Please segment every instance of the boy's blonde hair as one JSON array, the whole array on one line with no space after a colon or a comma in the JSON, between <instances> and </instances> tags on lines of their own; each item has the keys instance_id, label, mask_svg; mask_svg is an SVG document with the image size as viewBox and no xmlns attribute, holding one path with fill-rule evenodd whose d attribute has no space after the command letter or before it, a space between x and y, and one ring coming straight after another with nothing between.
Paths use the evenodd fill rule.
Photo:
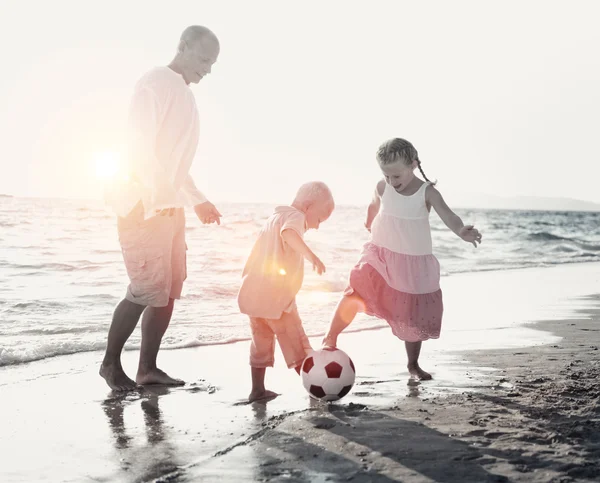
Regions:
<instances>
[{"instance_id":1,"label":"boy's blonde hair","mask_svg":"<svg viewBox=\"0 0 600 483\"><path fill-rule=\"evenodd\" d=\"M300 186L296 195L293 203L305 206L317 203L322 203L325 205L330 205L332 210L335 206L335 205L331 191L327 185L320 181L311 181Z\"/></svg>"}]
</instances>

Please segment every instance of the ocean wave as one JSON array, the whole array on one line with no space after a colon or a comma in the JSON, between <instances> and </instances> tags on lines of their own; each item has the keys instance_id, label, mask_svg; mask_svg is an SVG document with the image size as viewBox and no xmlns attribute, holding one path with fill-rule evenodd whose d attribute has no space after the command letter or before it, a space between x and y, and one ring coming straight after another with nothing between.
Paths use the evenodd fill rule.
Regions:
<instances>
[{"instance_id":1,"label":"ocean wave","mask_svg":"<svg viewBox=\"0 0 600 483\"><path fill-rule=\"evenodd\" d=\"M45 301L31 301L27 302L19 302L13 305L9 308L19 310L31 308L41 309L45 309L49 308L54 309L63 309L69 305L61 302Z\"/></svg>"},{"instance_id":2,"label":"ocean wave","mask_svg":"<svg viewBox=\"0 0 600 483\"><path fill-rule=\"evenodd\" d=\"M305 282L302 288L303 291L318 292L332 293L336 293L343 292L346 288L348 286L348 282L347 278L337 280L320 280L314 283Z\"/></svg>"},{"instance_id":3,"label":"ocean wave","mask_svg":"<svg viewBox=\"0 0 600 483\"><path fill-rule=\"evenodd\" d=\"M531 233L527 238L532 241L551 242L567 242L577 247L587 251L600 251L600 245L590 241L577 238L557 235L547 232L543 231L541 232ZM562 246L565 247L569 245L563 244Z\"/></svg>"},{"instance_id":4,"label":"ocean wave","mask_svg":"<svg viewBox=\"0 0 600 483\"><path fill-rule=\"evenodd\" d=\"M1 364L24 362L52 356L103 349L110 317L127 284L127 276L116 237L114 218L91 204L65 202L58 200L19 200L9 206L0 206L0 223L17 225L0 230L0 270L5 276L0 278L0 323L11 330L0 330ZM271 211L271 206L232 204L227 211L226 229L220 230L200 225L192 213L188 213L188 279L185 284L185 297L174 318L184 323L174 323L163 343L164 350L247 341L247 324L242 326L235 300L239 287L241 272L256 234ZM443 277L466 272L489 272L587 262L600 260L600 213L570 214L532 211L468 210L465 219L473 219L484 234L484 243L477 250L461 241L435 216L430 217L435 253L440 262ZM335 300L345 288L348 272L357 260L367 234L362 226L363 209L338 207L335 222L324 224L320 231L307 234L307 242L327 264L327 273L317 278L308 263L301 297L313 313L330 312ZM70 320L75 326L84 312L99 321L98 327L83 322L71 331L67 326ZM306 325L307 334L317 336L322 327ZM132 343L139 339L139 329L127 347L136 350ZM93 233L84 233L78 228L93 229Z\"/></svg>"},{"instance_id":5,"label":"ocean wave","mask_svg":"<svg viewBox=\"0 0 600 483\"><path fill-rule=\"evenodd\" d=\"M102 249L94 249L90 251L92 252L90 253L97 254L103 254L101 255L108 254L120 254L122 250L118 249L108 249L110 250Z\"/></svg>"},{"instance_id":6,"label":"ocean wave","mask_svg":"<svg viewBox=\"0 0 600 483\"><path fill-rule=\"evenodd\" d=\"M534 241L573 241L573 239L571 238L559 236L545 231L537 232L529 234L527 238Z\"/></svg>"},{"instance_id":7,"label":"ocean wave","mask_svg":"<svg viewBox=\"0 0 600 483\"><path fill-rule=\"evenodd\" d=\"M76 326L71 325L67 326L42 326L34 328L21 330L17 332L14 332L10 335L27 335L31 336L42 335L53 335L76 334L81 333L85 334L89 334L90 330L89 326Z\"/></svg>"},{"instance_id":8,"label":"ocean wave","mask_svg":"<svg viewBox=\"0 0 600 483\"><path fill-rule=\"evenodd\" d=\"M79 300L89 300L96 301L96 302L100 300L113 301L119 300L119 296L103 293L99 293L101 294L89 294L81 295L76 298Z\"/></svg>"},{"instance_id":9,"label":"ocean wave","mask_svg":"<svg viewBox=\"0 0 600 483\"><path fill-rule=\"evenodd\" d=\"M104 336L94 341L66 341L40 344L32 347L31 343L15 348L0 347L0 367L29 363L55 357L66 356L82 353L104 351L106 344ZM227 337L222 339L208 340L202 340L197 337L170 343L166 342L161 345L161 350L180 350L198 347L228 345L250 341L251 337ZM380 329L388 327L387 323L375 320L373 322L349 328L344 332L361 332ZM307 330L307 337L321 337L325 334L323 329L317 330ZM129 351L138 351L141 345L129 343L124 350ZM70 332L55 332L54 334L66 334Z\"/></svg>"},{"instance_id":10,"label":"ocean wave","mask_svg":"<svg viewBox=\"0 0 600 483\"><path fill-rule=\"evenodd\" d=\"M76 342L72 341L59 343L50 343L33 346L29 343L23 347L11 348L0 347L0 367L25 363L32 362L58 356L69 355L84 352L95 351L103 349L106 344L104 340L90 342Z\"/></svg>"},{"instance_id":11,"label":"ocean wave","mask_svg":"<svg viewBox=\"0 0 600 483\"><path fill-rule=\"evenodd\" d=\"M18 347L8 348L4 347L0 347L0 367L28 363L55 357L72 355L87 352L103 351L106 345L105 334L97 340L91 341L58 341L35 345L29 342ZM227 338L212 340L189 339L170 343L166 342L161 345L161 350L179 350L189 348L207 346L225 345L252 340L248 337L229 337ZM135 351L140 350L140 344L129 343L123 350L130 351ZM53 335L73 333L71 332L54 332ZM86 332L82 330L78 332ZM49 331L46 335L50 335Z\"/></svg>"},{"instance_id":12,"label":"ocean wave","mask_svg":"<svg viewBox=\"0 0 600 483\"><path fill-rule=\"evenodd\" d=\"M363 322L360 326L352 325L344 330L344 333L355 333L362 332L385 329L389 327L389 323L374 318L371 322ZM314 337L323 337L325 334L325 327L318 330L312 330L305 328L306 330L307 337L311 338Z\"/></svg>"},{"instance_id":13,"label":"ocean wave","mask_svg":"<svg viewBox=\"0 0 600 483\"><path fill-rule=\"evenodd\" d=\"M205 300L212 297L217 298L225 298L236 297L239 289L239 285L233 286L222 286L214 285L216 286L207 287L202 290L202 293L188 293L184 296L186 300Z\"/></svg>"},{"instance_id":14,"label":"ocean wave","mask_svg":"<svg viewBox=\"0 0 600 483\"><path fill-rule=\"evenodd\" d=\"M562 259L558 260L554 258L537 259L535 262L528 259L510 264L505 264L502 266L493 266L471 267L463 269L458 268L449 270L441 273L442 277L454 274L469 273L492 272L497 271L501 272L509 270L517 270L527 268L542 268L564 264L587 263L596 261L600 261L600 254L588 253L582 253L577 256L582 258L580 259L574 257L570 259Z\"/></svg>"},{"instance_id":15,"label":"ocean wave","mask_svg":"<svg viewBox=\"0 0 600 483\"><path fill-rule=\"evenodd\" d=\"M563 244L559 245L558 245L551 248L550 251L554 252L565 253L571 253L576 252L579 250L577 248L569 245Z\"/></svg>"},{"instance_id":16,"label":"ocean wave","mask_svg":"<svg viewBox=\"0 0 600 483\"><path fill-rule=\"evenodd\" d=\"M115 279L103 280L96 279L88 281L82 280L77 280L69 282L69 285L73 286L86 287L96 287L94 288L103 287L114 287L116 282L115 283Z\"/></svg>"},{"instance_id":17,"label":"ocean wave","mask_svg":"<svg viewBox=\"0 0 600 483\"><path fill-rule=\"evenodd\" d=\"M17 264L8 262L10 263L4 263L3 265L9 268L17 269L22 270L45 271L49 270L60 271L64 271L68 272L82 269L83 268L72 264L62 263L53 263L31 264Z\"/></svg>"},{"instance_id":18,"label":"ocean wave","mask_svg":"<svg viewBox=\"0 0 600 483\"><path fill-rule=\"evenodd\" d=\"M7 249L26 250L37 250L41 249L50 248L51 247L39 245L10 245L3 248Z\"/></svg>"},{"instance_id":19,"label":"ocean wave","mask_svg":"<svg viewBox=\"0 0 600 483\"><path fill-rule=\"evenodd\" d=\"M232 344L240 342L246 342L252 339L249 337L232 337L224 339L221 340L205 341L198 339L191 339L184 341L176 343L168 344L161 346L161 350L173 350L184 349L188 348L209 346L226 345Z\"/></svg>"}]
</instances>

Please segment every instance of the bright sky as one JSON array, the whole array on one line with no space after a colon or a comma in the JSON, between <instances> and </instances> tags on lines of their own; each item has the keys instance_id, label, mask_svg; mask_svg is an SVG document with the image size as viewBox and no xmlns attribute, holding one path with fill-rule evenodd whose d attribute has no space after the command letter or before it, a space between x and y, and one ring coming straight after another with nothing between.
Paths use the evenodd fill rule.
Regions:
<instances>
[{"instance_id":1,"label":"bright sky","mask_svg":"<svg viewBox=\"0 0 600 483\"><path fill-rule=\"evenodd\" d=\"M366 204L380 175L373 155L381 142L393 136L408 138L418 150L425 170L447 199L478 192L504 196L521 195L572 197L600 203L600 55L600 3L594 0L428 1L224 1L107 1L100 2L4 0L0 2L0 52L4 67L0 82L0 193L28 196L102 198L102 186L95 172L94 157L107 151L119 151L129 99L136 80L149 68L167 64L173 57L181 31L190 24L205 24L221 38L221 55L211 75L193 87L201 114L201 141L192 172L198 186L212 201L255 201L288 202L301 182L320 178L330 185L338 203Z\"/></svg>"}]
</instances>

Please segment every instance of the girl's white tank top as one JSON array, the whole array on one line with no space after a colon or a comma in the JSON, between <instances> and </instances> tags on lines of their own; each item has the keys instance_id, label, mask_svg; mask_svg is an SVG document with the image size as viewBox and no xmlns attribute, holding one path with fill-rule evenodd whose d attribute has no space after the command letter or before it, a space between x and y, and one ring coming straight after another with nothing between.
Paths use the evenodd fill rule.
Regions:
<instances>
[{"instance_id":1,"label":"girl's white tank top","mask_svg":"<svg viewBox=\"0 0 600 483\"><path fill-rule=\"evenodd\" d=\"M397 253L419 256L432 254L432 243L429 219L429 212L426 205L425 196L426 189L429 183L424 183L414 195L406 196L398 193L393 187L386 183L378 215L374 219L371 228L371 242Z\"/></svg>"}]
</instances>

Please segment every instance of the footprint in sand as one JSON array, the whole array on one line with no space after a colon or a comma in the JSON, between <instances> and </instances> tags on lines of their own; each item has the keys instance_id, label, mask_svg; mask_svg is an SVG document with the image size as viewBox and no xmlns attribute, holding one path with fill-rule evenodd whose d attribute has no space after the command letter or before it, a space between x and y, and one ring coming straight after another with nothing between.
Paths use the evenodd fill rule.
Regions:
<instances>
[{"instance_id":1,"label":"footprint in sand","mask_svg":"<svg viewBox=\"0 0 600 483\"><path fill-rule=\"evenodd\" d=\"M384 380L366 381L362 381L355 384L360 386L364 385L371 385L385 383L394 382L398 382L401 380L399 379L392 379L388 380Z\"/></svg>"},{"instance_id":2,"label":"footprint in sand","mask_svg":"<svg viewBox=\"0 0 600 483\"><path fill-rule=\"evenodd\" d=\"M205 392L209 394L213 394L217 392L218 388L204 380L200 380L190 384L183 388L183 390L194 393L201 392Z\"/></svg>"},{"instance_id":3,"label":"footprint in sand","mask_svg":"<svg viewBox=\"0 0 600 483\"><path fill-rule=\"evenodd\" d=\"M263 404L272 400L273 400L279 396L281 394L274 394L276 395L266 397L252 401L250 401L246 399L240 400L234 403L233 406L239 406L250 405L255 403L259 404Z\"/></svg>"}]
</instances>

